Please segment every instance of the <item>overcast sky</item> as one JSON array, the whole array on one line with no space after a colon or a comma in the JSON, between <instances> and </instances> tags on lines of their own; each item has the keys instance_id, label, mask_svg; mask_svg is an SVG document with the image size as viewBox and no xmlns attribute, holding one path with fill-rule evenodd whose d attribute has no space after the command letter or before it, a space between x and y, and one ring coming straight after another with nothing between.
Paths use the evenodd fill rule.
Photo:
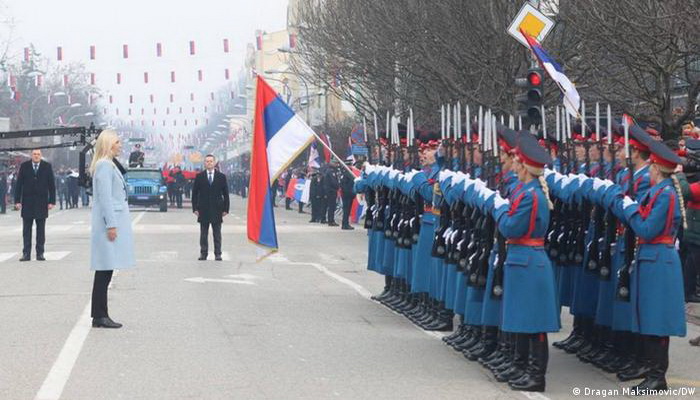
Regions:
<instances>
[{"instance_id":1,"label":"overcast sky","mask_svg":"<svg viewBox=\"0 0 700 400\"><path fill-rule=\"evenodd\" d=\"M62 45L65 62L84 61L89 72L95 72L98 86L105 93L114 94L115 104L110 108L121 107L119 116L123 116L127 107L132 107L137 114L142 106L148 109L145 118L163 120L162 110L153 115L153 106L165 107L170 93L174 93L178 104L190 108L189 93L195 93L197 107L205 103L210 92L226 85L224 69L230 68L232 80L241 68L247 42L253 42L256 28L269 32L284 29L286 25L287 0L201 0L191 1L159 0L119 0L115 1L93 0L4 0L8 14L14 18L16 23L12 44L15 54L19 57L22 48L31 42L46 56L56 62L56 47ZM89 48L96 45L97 60L89 61ZM223 38L229 38L230 54L223 53ZM156 58L156 45L162 42L164 57ZM129 59L122 58L122 47L125 43L129 45ZM195 40L196 52L195 56L189 55L189 43ZM204 81L198 82L196 72L203 69ZM170 73L176 71L176 84L170 84ZM122 73L122 84L116 85L116 72ZM135 96L135 104L130 106L127 100L130 94ZM149 72L149 84L144 84L143 72ZM151 107L149 94L156 95L156 103Z\"/></svg>"}]
</instances>

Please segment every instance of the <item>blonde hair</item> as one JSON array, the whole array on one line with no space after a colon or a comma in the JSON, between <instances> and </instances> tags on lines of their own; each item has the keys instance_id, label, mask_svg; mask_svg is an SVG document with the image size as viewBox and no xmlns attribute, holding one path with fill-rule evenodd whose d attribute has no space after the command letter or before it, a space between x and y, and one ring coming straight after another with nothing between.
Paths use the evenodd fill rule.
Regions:
<instances>
[{"instance_id":1,"label":"blonde hair","mask_svg":"<svg viewBox=\"0 0 700 400\"><path fill-rule=\"evenodd\" d=\"M683 199L681 188L676 174L671 174L671 178L673 182L675 190L677 194L679 202L679 207L682 220L683 228L686 229L688 228L687 221L686 210L684 202L684 197Z\"/></svg>"},{"instance_id":2,"label":"blonde hair","mask_svg":"<svg viewBox=\"0 0 700 400\"><path fill-rule=\"evenodd\" d=\"M112 148L119 139L116 131L112 130L104 130L99 135L96 141L93 155L89 170L92 176L94 175L97 163L102 160L107 160L111 161L113 159Z\"/></svg>"},{"instance_id":3,"label":"blonde hair","mask_svg":"<svg viewBox=\"0 0 700 400\"><path fill-rule=\"evenodd\" d=\"M657 163L654 163L658 170L660 174L670 177L673 183L679 202L679 208L682 220L683 228L687 230L687 218L685 205L684 200L679 182L673 168L668 167Z\"/></svg>"},{"instance_id":4,"label":"blonde hair","mask_svg":"<svg viewBox=\"0 0 700 400\"><path fill-rule=\"evenodd\" d=\"M544 174L544 168L540 168L529 165L525 163L521 163L529 173L537 177L547 200L548 207L551 211L554 207L550 197L549 189L543 174Z\"/></svg>"}]
</instances>

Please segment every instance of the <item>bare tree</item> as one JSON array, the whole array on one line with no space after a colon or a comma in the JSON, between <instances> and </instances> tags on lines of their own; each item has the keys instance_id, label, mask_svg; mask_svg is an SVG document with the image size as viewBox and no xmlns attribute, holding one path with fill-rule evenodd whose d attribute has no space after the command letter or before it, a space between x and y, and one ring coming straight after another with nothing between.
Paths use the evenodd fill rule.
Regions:
<instances>
[{"instance_id":1,"label":"bare tree","mask_svg":"<svg viewBox=\"0 0 700 400\"><path fill-rule=\"evenodd\" d=\"M438 124L438 105L460 100L464 103L484 105L502 113L516 113L514 78L523 76L532 61L528 51L506 33L506 28L521 6L520 2L501 0L482 2L411 0L380 1L366 0L307 0L302 3L299 13L299 57L293 67L307 80L327 87L342 98L351 102L362 115L369 116L375 112L382 117L388 109L403 114L410 107L414 108L419 122L433 127ZM691 117L699 90L700 0L624 0L611 2L606 0L559 1L556 8L549 9L557 25L544 44L578 86L586 99L608 101L615 109L630 112L639 119L660 123L666 136L675 134L682 123ZM560 102L560 94L551 83L547 93L547 103ZM673 113L674 98L686 99L682 114Z\"/></svg>"},{"instance_id":2,"label":"bare tree","mask_svg":"<svg viewBox=\"0 0 700 400\"><path fill-rule=\"evenodd\" d=\"M586 91L607 101L645 121L655 122L660 126L665 137L676 136L683 122L692 116L700 89L700 1L696 0L579 0L574 2L568 2L562 10L561 17L578 39L578 56L572 66L581 81L588 85ZM673 113L674 97L685 98L683 112Z\"/></svg>"}]
</instances>

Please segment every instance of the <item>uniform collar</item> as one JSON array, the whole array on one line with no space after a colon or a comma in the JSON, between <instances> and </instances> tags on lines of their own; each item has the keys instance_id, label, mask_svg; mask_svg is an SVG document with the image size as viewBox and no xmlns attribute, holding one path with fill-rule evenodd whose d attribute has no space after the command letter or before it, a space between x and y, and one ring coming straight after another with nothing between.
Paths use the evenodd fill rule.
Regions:
<instances>
[{"instance_id":1,"label":"uniform collar","mask_svg":"<svg viewBox=\"0 0 700 400\"><path fill-rule=\"evenodd\" d=\"M648 163L633 173L634 177L636 177L647 172L649 168L649 164Z\"/></svg>"}]
</instances>

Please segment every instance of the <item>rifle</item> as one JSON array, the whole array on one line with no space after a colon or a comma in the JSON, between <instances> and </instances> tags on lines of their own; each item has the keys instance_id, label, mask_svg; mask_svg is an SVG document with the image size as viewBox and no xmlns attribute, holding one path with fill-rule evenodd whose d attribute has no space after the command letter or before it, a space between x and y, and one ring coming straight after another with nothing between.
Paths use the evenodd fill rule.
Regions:
<instances>
[{"instance_id":1,"label":"rifle","mask_svg":"<svg viewBox=\"0 0 700 400\"><path fill-rule=\"evenodd\" d=\"M590 217L593 221L593 231L591 237L591 241L587 244L588 256L588 261L586 267L586 271L600 275L600 254L601 242L603 239L603 229L605 225L605 210L597 205L593 205L591 211ZM599 106L596 102L596 132L599 136L596 144L599 154L599 166L598 173L593 175L597 175L598 178L603 179L604 163L602 137L600 130L599 115Z\"/></svg>"},{"instance_id":2,"label":"rifle","mask_svg":"<svg viewBox=\"0 0 700 400\"><path fill-rule=\"evenodd\" d=\"M490 292L491 298L499 299L503 296L504 274L504 267L507 250L505 236L497 229L495 229L496 239L497 258L493 270L493 275L492 286ZM504 178L505 178L505 171L501 170L501 179L498 185L498 191L506 198L506 190Z\"/></svg>"},{"instance_id":3,"label":"rifle","mask_svg":"<svg viewBox=\"0 0 700 400\"><path fill-rule=\"evenodd\" d=\"M625 245L624 262L619 271L619 277L616 292L616 296L618 300L628 302L630 301L630 274L633 261L634 263L637 242L636 237L631 226L627 226L625 230L625 238L624 236ZM634 171L634 166L632 162L629 146L629 124L626 119L623 119L625 143L625 153L628 177L628 195L633 199L635 198Z\"/></svg>"},{"instance_id":4,"label":"rifle","mask_svg":"<svg viewBox=\"0 0 700 400\"><path fill-rule=\"evenodd\" d=\"M577 217L577 223L578 221L575 245L575 253L574 262L578 265L582 265L584 259L586 247L586 235L590 225L591 209L591 204L586 200L582 199L578 204ZM586 125L584 120L582 118L582 134L584 141L583 145L585 152L585 172L587 176L591 176L590 155L590 147L588 141Z\"/></svg>"},{"instance_id":5,"label":"rifle","mask_svg":"<svg viewBox=\"0 0 700 400\"><path fill-rule=\"evenodd\" d=\"M431 255L438 258L446 259L447 253L447 245L445 235L449 228L449 215L450 207L443 199L438 183L434 184L433 201L433 207L440 207L440 217L433 244ZM445 153L445 159L441 169L443 169L452 164L450 140L448 137L442 140L442 146Z\"/></svg>"},{"instance_id":6,"label":"rifle","mask_svg":"<svg viewBox=\"0 0 700 400\"><path fill-rule=\"evenodd\" d=\"M605 223L604 234L601 242L599 260L600 260L599 275L600 279L607 281L611 279L612 263L612 244L616 239L618 222L613 213L609 209L605 211L604 219ZM608 149L611 157L611 164L610 171L611 179L615 180L616 154L616 148L612 141L612 125L610 105L607 105L607 112Z\"/></svg>"}]
</instances>

